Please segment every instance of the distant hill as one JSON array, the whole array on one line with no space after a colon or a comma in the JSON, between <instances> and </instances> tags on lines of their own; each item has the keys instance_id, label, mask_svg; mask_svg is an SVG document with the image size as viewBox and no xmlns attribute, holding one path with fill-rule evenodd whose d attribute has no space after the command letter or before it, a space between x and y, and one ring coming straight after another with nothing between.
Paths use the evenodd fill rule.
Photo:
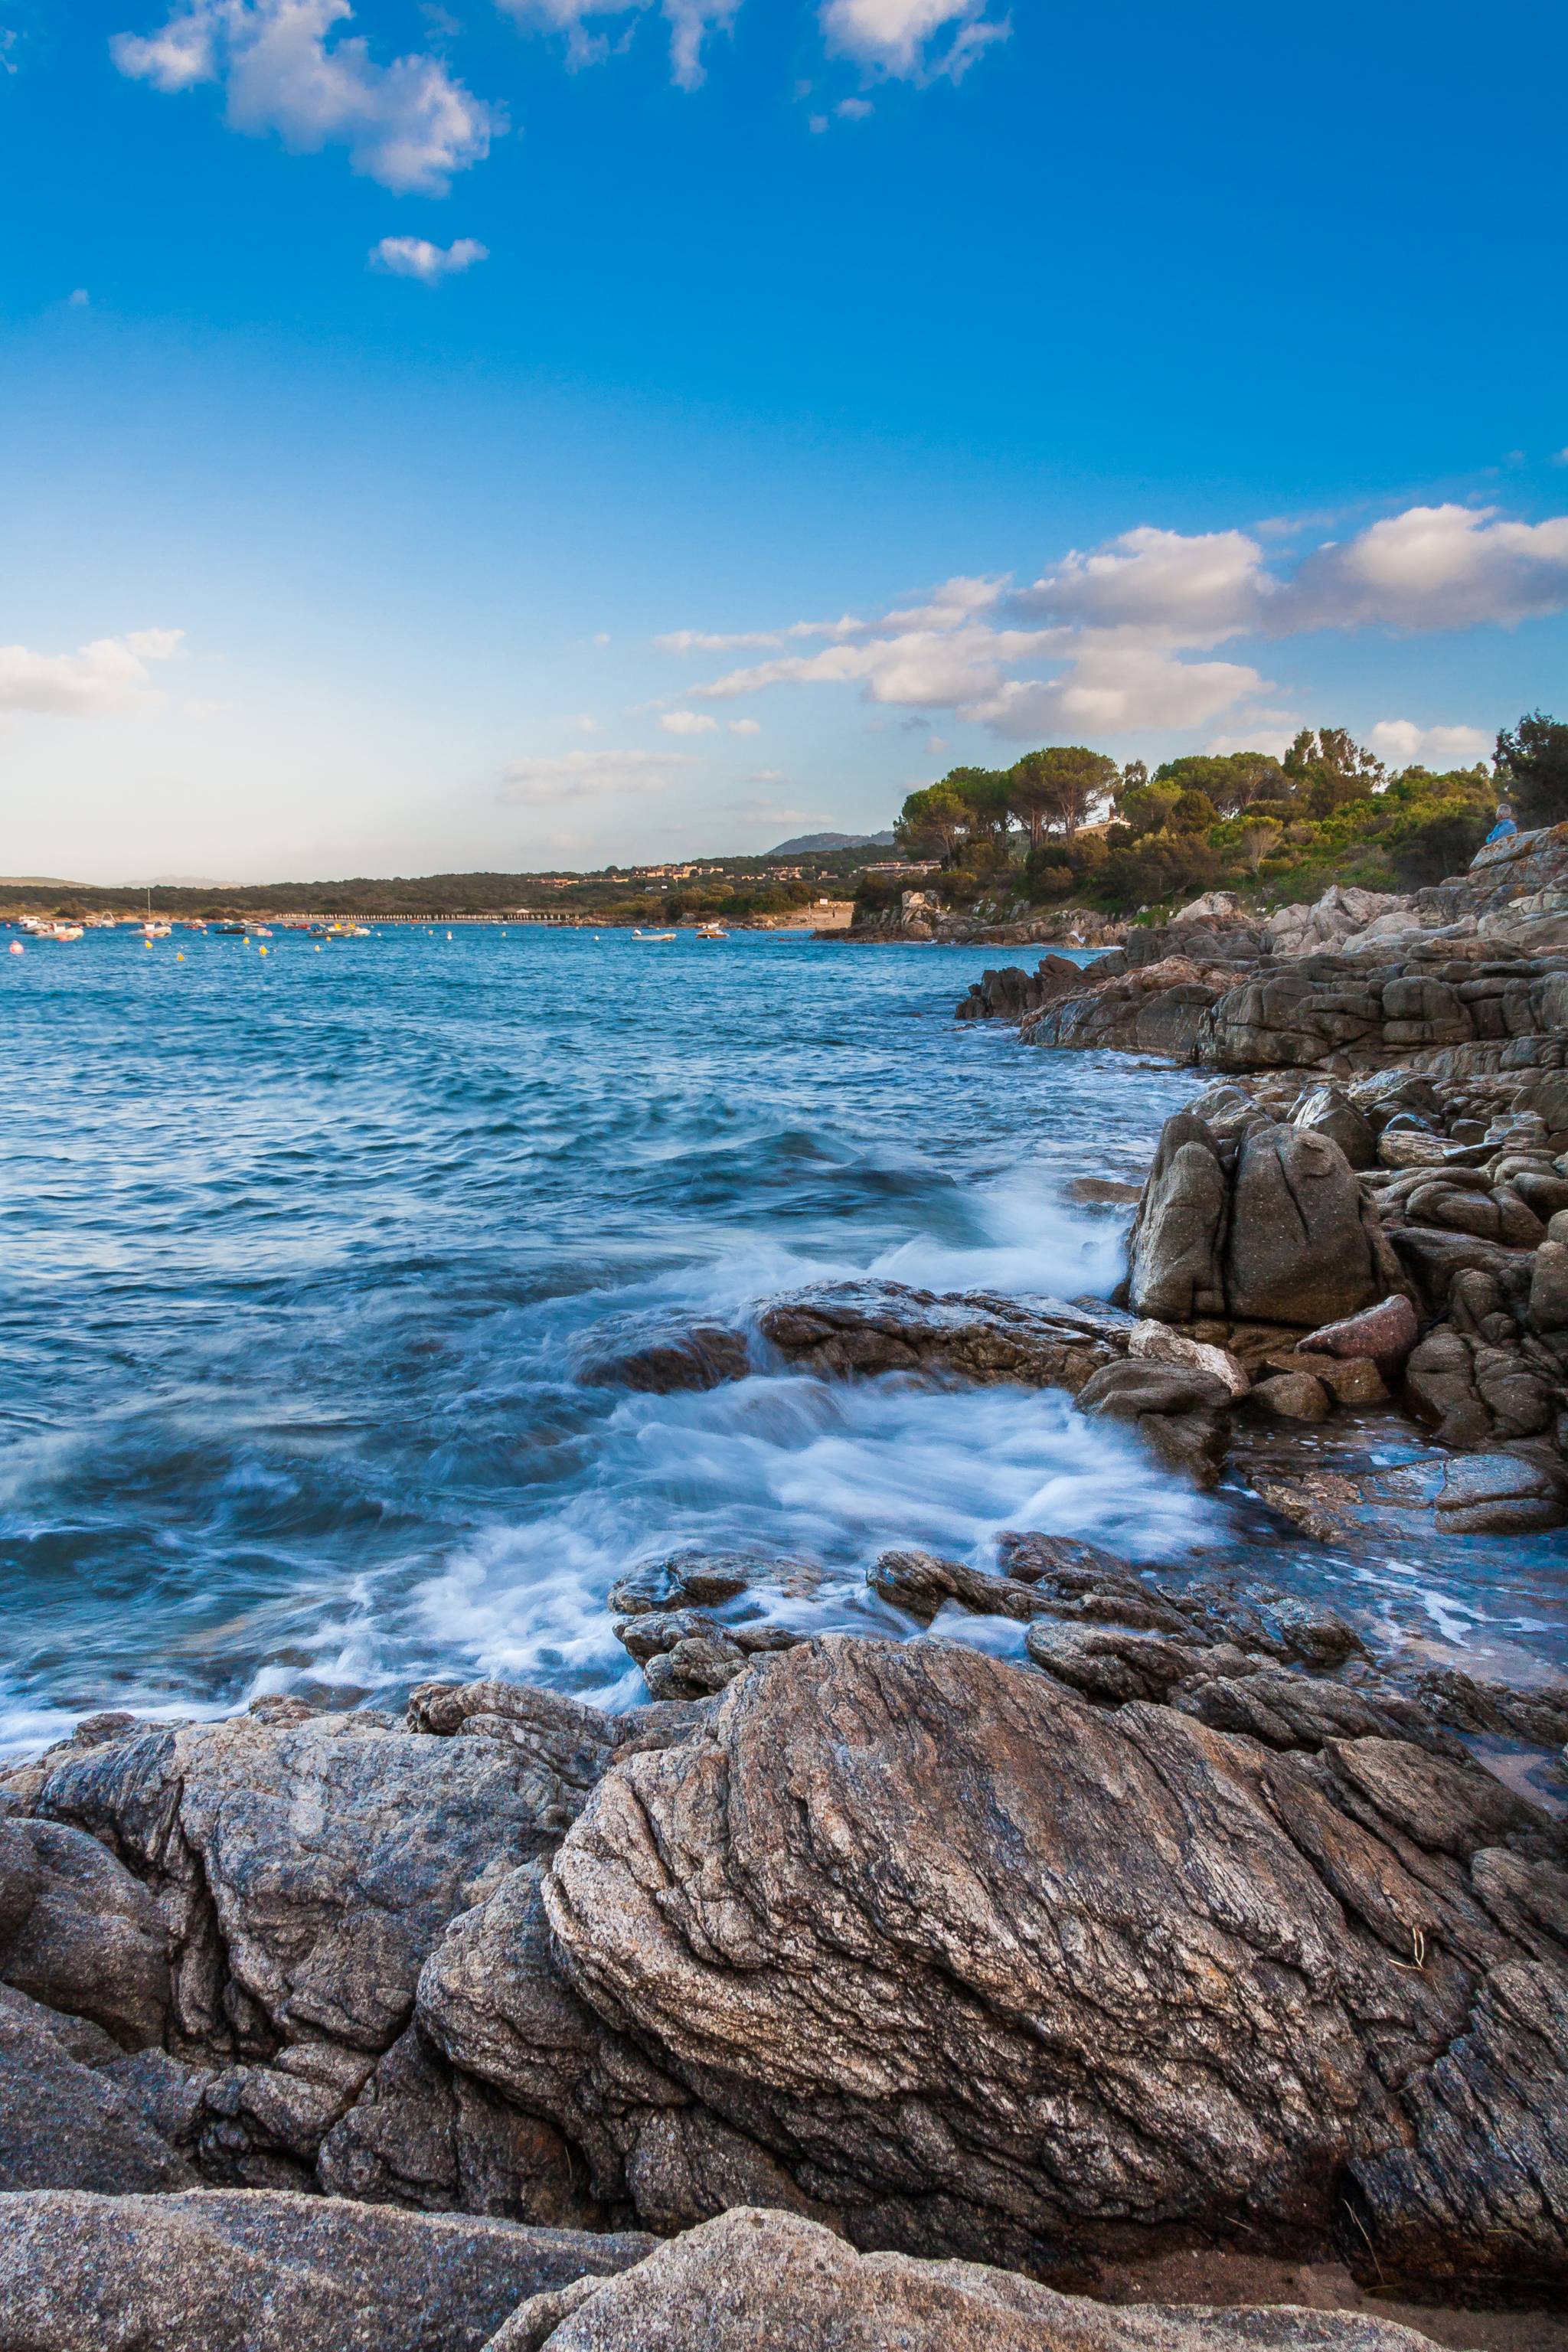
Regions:
<instances>
[{"instance_id":1,"label":"distant hill","mask_svg":"<svg viewBox=\"0 0 1568 2352\"><path fill-rule=\"evenodd\" d=\"M872 846L891 848L895 844L895 835L890 830L869 835L861 834L821 833L790 838L764 855L770 857Z\"/></svg>"}]
</instances>

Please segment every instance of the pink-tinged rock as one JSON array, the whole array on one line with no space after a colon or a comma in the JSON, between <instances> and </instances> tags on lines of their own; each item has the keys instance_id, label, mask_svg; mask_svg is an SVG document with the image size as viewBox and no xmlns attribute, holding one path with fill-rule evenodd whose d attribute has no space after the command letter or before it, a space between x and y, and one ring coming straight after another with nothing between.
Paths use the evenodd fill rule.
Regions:
<instances>
[{"instance_id":1,"label":"pink-tinged rock","mask_svg":"<svg viewBox=\"0 0 1568 2352\"><path fill-rule=\"evenodd\" d=\"M1419 1331L1415 1309L1407 1297L1396 1294L1355 1315L1319 1328L1300 1343L1303 1351L1322 1352L1339 1359L1369 1359L1386 1375L1397 1370L1415 1346Z\"/></svg>"}]
</instances>

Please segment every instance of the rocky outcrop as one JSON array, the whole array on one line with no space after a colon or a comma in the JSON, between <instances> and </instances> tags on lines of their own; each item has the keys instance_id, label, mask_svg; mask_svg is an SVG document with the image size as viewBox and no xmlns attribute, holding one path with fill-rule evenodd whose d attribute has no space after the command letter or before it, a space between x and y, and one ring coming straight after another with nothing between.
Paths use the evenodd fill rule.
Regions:
<instances>
[{"instance_id":1,"label":"rocky outcrop","mask_svg":"<svg viewBox=\"0 0 1568 2352\"><path fill-rule=\"evenodd\" d=\"M832 1637L752 1667L732 1685L708 1733L614 1768L547 1868L516 1874L437 1948L420 1985L421 2018L449 2060L548 2119L584 2150L598 2196L669 2226L761 2195L741 2183L784 2179L795 2206L832 2220L858 2244L1010 2262L1058 2278L1086 2274L1098 2256L1194 2229L1297 2252L1344 2238L1388 2276L1555 2281L1568 2269L1564 1910L1559 1840L1548 1822L1473 1765L1320 1717L1313 1753L1216 1729L1179 1709L1138 1700L1107 1713L1046 1675L942 1644L894 1645Z\"/></svg>"},{"instance_id":2,"label":"rocky outcrop","mask_svg":"<svg viewBox=\"0 0 1568 2352\"><path fill-rule=\"evenodd\" d=\"M1073 993L1061 993L1021 1019L1021 1036L1028 1045L1144 1053L1184 1063L1194 1059L1210 1013L1235 978L1232 971L1175 953L1159 962L1110 973L1091 966L1091 983Z\"/></svg>"},{"instance_id":3,"label":"rocky outcrop","mask_svg":"<svg viewBox=\"0 0 1568 2352\"><path fill-rule=\"evenodd\" d=\"M504 2221L410 2214L342 2200L261 2191L106 2196L58 2190L0 2198L0 2338L8 2352L479 2352L520 2303L585 2277L603 2280L645 2257L654 2242L637 2234L616 2237L522 2228Z\"/></svg>"},{"instance_id":4,"label":"rocky outcrop","mask_svg":"<svg viewBox=\"0 0 1568 2352\"><path fill-rule=\"evenodd\" d=\"M711 1320L689 1317L665 1317L651 1315L608 1319L596 1327L577 1355L574 1366L576 1380L587 1386L623 1387L637 1391L661 1393L679 1390L705 1391L745 1376L750 1367L746 1334Z\"/></svg>"},{"instance_id":5,"label":"rocky outcrop","mask_svg":"<svg viewBox=\"0 0 1568 2352\"><path fill-rule=\"evenodd\" d=\"M1134 1225L1130 1246L1129 1302L1138 1315L1181 1325L1216 1318L1300 1327L1336 1321L1374 1305L1401 1280L1375 1223L1364 1213L1357 1179L1338 1145L1320 1130L1259 1122L1230 1142L1189 1113L1166 1122Z\"/></svg>"},{"instance_id":6,"label":"rocky outcrop","mask_svg":"<svg viewBox=\"0 0 1568 2352\"><path fill-rule=\"evenodd\" d=\"M957 1007L955 1017L962 1022L992 1018L1016 1022L1055 998L1082 990L1084 968L1067 957L1050 954L1042 959L1032 974L1017 965L984 972Z\"/></svg>"},{"instance_id":7,"label":"rocky outcrop","mask_svg":"<svg viewBox=\"0 0 1568 2352\"><path fill-rule=\"evenodd\" d=\"M1185 1474L1201 1486L1212 1486L1218 1478L1228 1444L1227 1414L1236 1394L1228 1381L1196 1364L1160 1361L1148 1356L1130 1356L1097 1372L1078 1393L1077 1405L1086 1415L1130 1423L1165 1466Z\"/></svg>"},{"instance_id":8,"label":"rocky outcrop","mask_svg":"<svg viewBox=\"0 0 1568 2352\"><path fill-rule=\"evenodd\" d=\"M975 2263L922 2262L892 2252L860 2253L821 2226L790 2214L742 2208L691 2231L611 2282L592 2281L522 2306L494 2339L489 2352L782 2352L829 2347L835 2352L1221 2352L1228 2344L1269 2352L1431 2352L1426 2339L1384 2319L1280 2308L1219 2311L1196 2306L1119 2308L1060 2294L1037 2281Z\"/></svg>"},{"instance_id":9,"label":"rocky outcrop","mask_svg":"<svg viewBox=\"0 0 1568 2352\"><path fill-rule=\"evenodd\" d=\"M893 1282L868 1280L816 1285L764 1303L758 1314L760 1330L790 1363L835 1376L917 1370L983 1382L1015 1381L1079 1391L1094 1372L1116 1359L1125 1348L1124 1318L1090 1305L1013 1299L984 1293L937 1295Z\"/></svg>"}]
</instances>

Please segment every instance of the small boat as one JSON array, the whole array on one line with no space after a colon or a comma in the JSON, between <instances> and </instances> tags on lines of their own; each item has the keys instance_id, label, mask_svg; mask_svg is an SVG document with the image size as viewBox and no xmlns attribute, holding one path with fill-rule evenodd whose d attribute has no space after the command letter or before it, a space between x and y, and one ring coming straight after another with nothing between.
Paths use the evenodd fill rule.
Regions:
<instances>
[{"instance_id":1,"label":"small boat","mask_svg":"<svg viewBox=\"0 0 1568 2352\"><path fill-rule=\"evenodd\" d=\"M727 940L730 935L721 924L714 923L698 926L695 936L700 940L722 941Z\"/></svg>"},{"instance_id":2,"label":"small boat","mask_svg":"<svg viewBox=\"0 0 1568 2352\"><path fill-rule=\"evenodd\" d=\"M247 932L247 925L242 921L215 921L212 926L213 931L217 935L232 937L245 937Z\"/></svg>"},{"instance_id":3,"label":"small boat","mask_svg":"<svg viewBox=\"0 0 1568 2352\"><path fill-rule=\"evenodd\" d=\"M634 927L632 933L633 939L656 943L673 942L677 937L676 931L648 932Z\"/></svg>"},{"instance_id":4,"label":"small boat","mask_svg":"<svg viewBox=\"0 0 1568 2352\"><path fill-rule=\"evenodd\" d=\"M270 939L275 935L270 928L263 925L253 925L248 927L248 936L258 938Z\"/></svg>"},{"instance_id":5,"label":"small boat","mask_svg":"<svg viewBox=\"0 0 1568 2352\"><path fill-rule=\"evenodd\" d=\"M142 934L148 940L171 937L171 925L149 920L142 925Z\"/></svg>"},{"instance_id":6,"label":"small boat","mask_svg":"<svg viewBox=\"0 0 1568 2352\"><path fill-rule=\"evenodd\" d=\"M52 940L63 942L78 940L84 937L82 925L58 921L50 926L47 935Z\"/></svg>"}]
</instances>

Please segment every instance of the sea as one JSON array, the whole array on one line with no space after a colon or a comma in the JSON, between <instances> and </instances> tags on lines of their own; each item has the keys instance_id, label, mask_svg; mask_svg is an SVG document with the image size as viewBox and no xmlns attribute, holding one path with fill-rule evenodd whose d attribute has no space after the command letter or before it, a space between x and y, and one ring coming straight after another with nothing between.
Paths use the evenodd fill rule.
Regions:
<instances>
[{"instance_id":1,"label":"sea","mask_svg":"<svg viewBox=\"0 0 1568 2352\"><path fill-rule=\"evenodd\" d=\"M1319 1547L1228 1487L1201 1496L1057 1392L894 1378L833 1382L770 1363L715 1391L652 1395L581 1383L582 1352L619 1318L702 1314L743 1322L767 1297L809 1281L871 1274L932 1289L1104 1297L1122 1273L1128 1208L1075 1202L1077 1178L1140 1179L1164 1118L1194 1094L1199 1075L1113 1055L1026 1050L1006 1027L953 1023L953 1005L998 950L848 946L785 931L644 942L623 931L421 924L330 941L107 931L0 958L0 1752L28 1754L108 1707L168 1719L218 1716L287 1691L326 1704L396 1706L418 1680L495 1675L545 1682L619 1708L644 1696L605 1603L616 1578L679 1547L762 1551L810 1563L816 1590L780 1604L804 1626L916 1635L865 1583L879 1550L913 1545L990 1567L1005 1528L1084 1536L1144 1563L1226 1564L1332 1601L1392 1642L1524 1682L1560 1671L1568 1654L1568 1547L1561 1537ZM1019 1628L945 1612L933 1634L1011 1650ZM1396 1426L1373 1455L1404 1459Z\"/></svg>"}]
</instances>

